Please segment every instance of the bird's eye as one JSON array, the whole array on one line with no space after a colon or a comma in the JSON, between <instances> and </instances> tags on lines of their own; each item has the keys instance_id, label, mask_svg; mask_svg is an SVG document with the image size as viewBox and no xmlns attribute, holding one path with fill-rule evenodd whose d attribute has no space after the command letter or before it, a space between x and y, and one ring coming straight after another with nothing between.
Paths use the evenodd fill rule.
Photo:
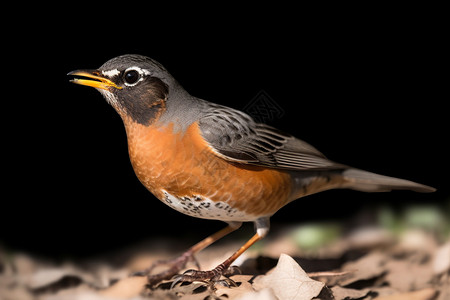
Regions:
<instances>
[{"instance_id":1,"label":"bird's eye","mask_svg":"<svg viewBox=\"0 0 450 300\"><path fill-rule=\"evenodd\" d=\"M124 78L125 82L131 85L137 83L140 78L140 75L138 71L134 70L129 70L124 73Z\"/></svg>"}]
</instances>

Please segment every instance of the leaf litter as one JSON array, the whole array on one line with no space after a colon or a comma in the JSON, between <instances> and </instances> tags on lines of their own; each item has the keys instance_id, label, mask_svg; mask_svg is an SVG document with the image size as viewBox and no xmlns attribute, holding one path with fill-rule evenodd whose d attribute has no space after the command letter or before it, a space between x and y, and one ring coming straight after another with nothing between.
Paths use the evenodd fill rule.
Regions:
<instances>
[{"instance_id":1,"label":"leaf litter","mask_svg":"<svg viewBox=\"0 0 450 300\"><path fill-rule=\"evenodd\" d=\"M281 230L245 253L237 262L242 274L229 277L236 283L237 287L226 287L219 284L212 286L199 282L179 284L170 289L172 281L165 281L154 287L148 287L146 278L128 276L134 271L148 267L152 261L176 256L174 249L179 250L179 241L165 241L167 249L153 252L158 241L154 241L154 246L148 244L112 256L131 258L119 265L108 258L58 263L23 253L10 253L0 248L0 300L22 299L27 300L91 300L130 299L134 300L155 299L204 300L208 299L275 300L293 299L302 300L450 300L450 239L437 236L435 231L424 229L407 229L395 234L383 227L359 227L345 235L339 230L330 229L330 224L325 225L326 243L306 240L304 248L301 244L306 234L298 235L302 226L295 226ZM241 245L241 240L211 246L200 253L197 257L203 269L211 268L222 261ZM339 236L329 237L330 232L335 232ZM321 230L319 226L312 231Z\"/></svg>"}]
</instances>

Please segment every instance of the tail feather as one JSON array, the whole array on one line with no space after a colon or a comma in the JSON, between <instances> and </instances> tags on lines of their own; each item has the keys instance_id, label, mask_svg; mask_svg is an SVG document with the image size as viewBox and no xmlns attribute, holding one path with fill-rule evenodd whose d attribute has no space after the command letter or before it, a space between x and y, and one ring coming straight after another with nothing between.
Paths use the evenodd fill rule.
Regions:
<instances>
[{"instance_id":1,"label":"tail feather","mask_svg":"<svg viewBox=\"0 0 450 300\"><path fill-rule=\"evenodd\" d=\"M369 192L384 192L394 190L411 190L417 192L434 192L436 189L432 187L421 184L411 181L377 174L357 169L350 168L342 172L342 176L348 184L348 188L360 191Z\"/></svg>"}]
</instances>

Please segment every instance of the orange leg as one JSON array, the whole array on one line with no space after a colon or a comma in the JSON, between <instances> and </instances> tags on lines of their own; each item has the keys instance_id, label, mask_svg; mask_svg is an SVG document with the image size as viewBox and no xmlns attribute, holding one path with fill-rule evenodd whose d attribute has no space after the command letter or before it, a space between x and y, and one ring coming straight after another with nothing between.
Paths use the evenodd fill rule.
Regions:
<instances>
[{"instance_id":1,"label":"orange leg","mask_svg":"<svg viewBox=\"0 0 450 300\"><path fill-rule=\"evenodd\" d=\"M205 271L189 270L183 274L176 277L175 281L172 283L172 287L181 282L206 281L217 282L221 282L220 277L226 274L232 263L249 248L255 243L260 240L268 233L269 227L269 218L261 218L254 222L257 228L257 233L250 239L238 250L232 255L228 258L222 263L213 269L209 271Z\"/></svg>"},{"instance_id":2,"label":"orange leg","mask_svg":"<svg viewBox=\"0 0 450 300\"><path fill-rule=\"evenodd\" d=\"M179 257L171 260L164 260L158 261L154 263L148 268L144 270L139 272L133 273L134 276L147 276L150 285L152 286L162 281L163 280L170 279L180 271L184 268L189 261L193 261L198 265L194 257L194 255L208 246L232 232L239 228L242 224L237 222L232 222L226 227L222 229L201 241L190 248ZM150 274L153 269L160 265L167 265L170 267L168 269L160 273L156 274Z\"/></svg>"},{"instance_id":3,"label":"orange leg","mask_svg":"<svg viewBox=\"0 0 450 300\"><path fill-rule=\"evenodd\" d=\"M230 233L236 230L240 227L242 223L233 223L213 234L203 240L191 247L188 251L190 251L194 253L196 253L202 250Z\"/></svg>"}]
</instances>

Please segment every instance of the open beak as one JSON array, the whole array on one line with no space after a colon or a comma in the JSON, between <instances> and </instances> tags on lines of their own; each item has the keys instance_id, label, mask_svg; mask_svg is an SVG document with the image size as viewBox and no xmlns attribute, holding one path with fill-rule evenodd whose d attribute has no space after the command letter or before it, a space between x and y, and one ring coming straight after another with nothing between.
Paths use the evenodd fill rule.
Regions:
<instances>
[{"instance_id":1,"label":"open beak","mask_svg":"<svg viewBox=\"0 0 450 300\"><path fill-rule=\"evenodd\" d=\"M77 70L68 73L67 75L75 76L79 76L88 78L89 79L81 78L75 78L69 81L77 84L94 87L95 88L107 90L111 87L118 89L123 89L117 85L109 79L101 75L101 72L98 70Z\"/></svg>"}]
</instances>

